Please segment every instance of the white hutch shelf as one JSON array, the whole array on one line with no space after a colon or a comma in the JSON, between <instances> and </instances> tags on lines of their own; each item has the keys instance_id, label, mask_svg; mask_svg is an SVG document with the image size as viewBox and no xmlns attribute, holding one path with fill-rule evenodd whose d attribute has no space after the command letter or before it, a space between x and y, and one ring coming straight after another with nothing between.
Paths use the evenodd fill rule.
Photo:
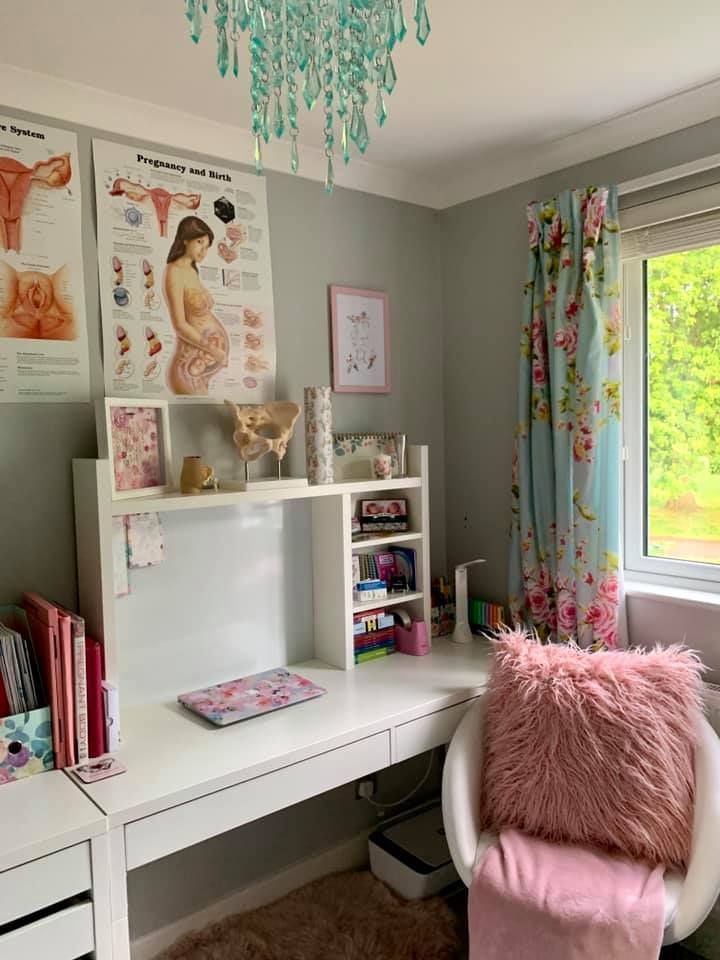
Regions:
<instances>
[{"instance_id":1,"label":"white hutch shelf","mask_svg":"<svg viewBox=\"0 0 720 960\"><path fill-rule=\"evenodd\" d=\"M118 631L115 599L113 583L112 517L148 512L183 512L284 501L305 500L310 502L312 546L312 585L314 633L314 657L328 665L345 670L354 669L353 614L359 611L393 605L406 607L413 619L424 619L430 632L430 589L428 459L427 446L409 446L408 453L409 477L381 481L377 480L257 491L223 489L185 496L178 492L117 501L112 500L108 460L73 460L80 609L86 621L88 633L104 640L107 680L118 685L124 638ZM390 595L387 601L355 604L352 592L352 554L397 543L406 543L416 550L416 590L402 595ZM361 498L396 496L407 498L412 532L352 542L351 519Z\"/></svg>"}]
</instances>

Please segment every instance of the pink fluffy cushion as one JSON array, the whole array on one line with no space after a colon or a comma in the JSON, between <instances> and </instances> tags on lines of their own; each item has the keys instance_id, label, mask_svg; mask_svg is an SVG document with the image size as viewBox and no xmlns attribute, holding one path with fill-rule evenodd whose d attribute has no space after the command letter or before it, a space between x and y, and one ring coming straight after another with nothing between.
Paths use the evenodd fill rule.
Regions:
<instances>
[{"instance_id":1,"label":"pink fluffy cushion","mask_svg":"<svg viewBox=\"0 0 720 960\"><path fill-rule=\"evenodd\" d=\"M496 642L496 656L489 683L484 738L484 762L481 809L484 830L514 828L550 841L586 844L653 864L682 867L688 862L691 838L694 791L693 757L701 708L701 664L694 653L680 647L642 651L615 651L591 653L564 645L543 645L515 630Z\"/></svg>"}]
</instances>

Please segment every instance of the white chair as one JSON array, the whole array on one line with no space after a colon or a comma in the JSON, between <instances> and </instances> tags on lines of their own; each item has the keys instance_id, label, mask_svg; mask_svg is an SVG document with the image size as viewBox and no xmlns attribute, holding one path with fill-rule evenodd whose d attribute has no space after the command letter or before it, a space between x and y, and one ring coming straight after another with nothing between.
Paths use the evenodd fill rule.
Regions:
<instances>
[{"instance_id":1,"label":"white chair","mask_svg":"<svg viewBox=\"0 0 720 960\"><path fill-rule=\"evenodd\" d=\"M690 862L686 874L668 872L665 876L665 944L675 943L687 937L703 923L720 894L720 741L705 718L701 721L699 743L695 759L696 801ZM479 824L479 796L482 762L482 728L485 710L484 697L467 712L456 730L447 752L442 783L442 806L445 830L452 859L460 877L466 885L470 885L474 865L494 842L494 834L481 832Z\"/></svg>"}]
</instances>

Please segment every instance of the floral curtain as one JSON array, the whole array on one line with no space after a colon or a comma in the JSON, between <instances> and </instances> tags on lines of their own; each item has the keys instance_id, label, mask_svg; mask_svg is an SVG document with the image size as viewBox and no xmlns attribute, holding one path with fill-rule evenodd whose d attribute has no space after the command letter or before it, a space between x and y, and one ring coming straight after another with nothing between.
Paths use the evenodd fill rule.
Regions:
<instances>
[{"instance_id":1,"label":"floral curtain","mask_svg":"<svg viewBox=\"0 0 720 960\"><path fill-rule=\"evenodd\" d=\"M543 640L578 643L584 647L614 647L618 644L620 509L620 385L621 323L619 278L620 258L616 188L590 187L568 191L549 201L530 204L527 210L530 252L521 340L519 407L512 466L512 519L510 571L510 605L513 618L536 630Z\"/></svg>"}]
</instances>

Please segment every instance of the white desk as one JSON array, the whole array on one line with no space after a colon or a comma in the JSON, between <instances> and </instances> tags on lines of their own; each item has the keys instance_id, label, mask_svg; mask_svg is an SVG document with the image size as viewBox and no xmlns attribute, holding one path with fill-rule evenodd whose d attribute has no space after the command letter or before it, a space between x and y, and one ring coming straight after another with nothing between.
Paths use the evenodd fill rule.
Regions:
<instances>
[{"instance_id":1,"label":"white desk","mask_svg":"<svg viewBox=\"0 0 720 960\"><path fill-rule=\"evenodd\" d=\"M459 647L441 639L429 656L417 658L397 654L348 671L336 670L314 660L291 667L328 689L325 697L226 728L214 728L170 702L129 708L123 712L123 747L119 754L129 771L111 779L80 786L109 819L114 960L129 960L126 878L127 871L447 742L468 705L484 688L487 670L488 645L479 641Z\"/></svg>"},{"instance_id":2,"label":"white desk","mask_svg":"<svg viewBox=\"0 0 720 960\"><path fill-rule=\"evenodd\" d=\"M57 960L73 960L94 950L98 960L111 960L109 882L109 862L106 819L102 811L77 789L63 772L53 771L0 787L0 925L19 922L27 916L29 920L0 935L0 955L6 960L47 956ZM55 906L59 908L41 920L29 917L33 912ZM84 901L62 906L62 901L81 896Z\"/></svg>"}]
</instances>

